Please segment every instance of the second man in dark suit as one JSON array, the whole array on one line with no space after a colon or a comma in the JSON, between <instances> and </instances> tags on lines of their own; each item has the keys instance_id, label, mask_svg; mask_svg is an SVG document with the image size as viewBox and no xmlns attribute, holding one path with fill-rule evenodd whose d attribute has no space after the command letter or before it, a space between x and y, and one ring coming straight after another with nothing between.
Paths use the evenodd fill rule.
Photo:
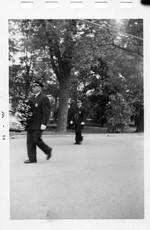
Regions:
<instances>
[{"instance_id":1,"label":"second man in dark suit","mask_svg":"<svg viewBox=\"0 0 150 230\"><path fill-rule=\"evenodd\" d=\"M70 122L71 126L73 124L75 128L75 143L73 144L81 144L83 140L82 131L83 127L85 123L84 120L85 122L85 113L84 109L82 105L82 101L80 100L78 100L77 103L77 107L72 113L70 118Z\"/></svg>"}]
</instances>

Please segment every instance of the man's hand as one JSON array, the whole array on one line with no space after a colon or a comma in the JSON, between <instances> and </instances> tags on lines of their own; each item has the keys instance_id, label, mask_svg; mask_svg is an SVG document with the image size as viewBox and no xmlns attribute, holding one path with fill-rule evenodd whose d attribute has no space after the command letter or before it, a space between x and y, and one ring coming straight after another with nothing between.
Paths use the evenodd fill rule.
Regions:
<instances>
[{"instance_id":1,"label":"man's hand","mask_svg":"<svg viewBox=\"0 0 150 230\"><path fill-rule=\"evenodd\" d=\"M41 124L41 130L45 130L46 129L46 125Z\"/></svg>"},{"instance_id":2,"label":"man's hand","mask_svg":"<svg viewBox=\"0 0 150 230\"><path fill-rule=\"evenodd\" d=\"M73 121L70 121L70 124L73 124Z\"/></svg>"},{"instance_id":3,"label":"man's hand","mask_svg":"<svg viewBox=\"0 0 150 230\"><path fill-rule=\"evenodd\" d=\"M81 122L81 125L85 125L85 122Z\"/></svg>"}]
</instances>

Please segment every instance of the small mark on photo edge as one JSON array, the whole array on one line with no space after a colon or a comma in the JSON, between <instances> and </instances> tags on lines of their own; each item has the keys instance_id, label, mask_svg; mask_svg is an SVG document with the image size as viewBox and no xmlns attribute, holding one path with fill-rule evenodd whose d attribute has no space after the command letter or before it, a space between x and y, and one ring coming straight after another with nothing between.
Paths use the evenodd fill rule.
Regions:
<instances>
[{"instance_id":1,"label":"small mark on photo edge","mask_svg":"<svg viewBox=\"0 0 150 230\"><path fill-rule=\"evenodd\" d=\"M83 1L72 1L74 0L70 1L71 7L74 8L79 8L83 7Z\"/></svg>"},{"instance_id":2,"label":"small mark on photo edge","mask_svg":"<svg viewBox=\"0 0 150 230\"><path fill-rule=\"evenodd\" d=\"M121 8L132 8L133 6L133 1L121 1L120 4Z\"/></svg>"},{"instance_id":3,"label":"small mark on photo edge","mask_svg":"<svg viewBox=\"0 0 150 230\"><path fill-rule=\"evenodd\" d=\"M141 4L146 5L150 5L150 0L141 0Z\"/></svg>"},{"instance_id":4,"label":"small mark on photo edge","mask_svg":"<svg viewBox=\"0 0 150 230\"><path fill-rule=\"evenodd\" d=\"M46 7L49 8L57 8L58 6L58 1L45 1Z\"/></svg>"},{"instance_id":5,"label":"small mark on photo edge","mask_svg":"<svg viewBox=\"0 0 150 230\"><path fill-rule=\"evenodd\" d=\"M98 8L107 8L108 6L108 1L95 1L95 6Z\"/></svg>"},{"instance_id":6,"label":"small mark on photo edge","mask_svg":"<svg viewBox=\"0 0 150 230\"><path fill-rule=\"evenodd\" d=\"M20 4L22 8L32 8L34 4L34 2L32 1L20 1Z\"/></svg>"}]
</instances>

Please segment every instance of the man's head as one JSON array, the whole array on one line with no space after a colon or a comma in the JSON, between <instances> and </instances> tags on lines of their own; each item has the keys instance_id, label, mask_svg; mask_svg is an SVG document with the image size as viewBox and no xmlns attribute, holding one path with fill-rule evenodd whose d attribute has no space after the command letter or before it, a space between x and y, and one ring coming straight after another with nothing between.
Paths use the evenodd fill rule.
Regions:
<instances>
[{"instance_id":1,"label":"man's head","mask_svg":"<svg viewBox=\"0 0 150 230\"><path fill-rule=\"evenodd\" d=\"M77 102L77 106L79 109L82 105L82 102L83 101L79 100Z\"/></svg>"},{"instance_id":2,"label":"man's head","mask_svg":"<svg viewBox=\"0 0 150 230\"><path fill-rule=\"evenodd\" d=\"M42 90L43 85L40 81L36 81L32 84L31 88L32 86L32 90L34 94L36 94Z\"/></svg>"}]
</instances>

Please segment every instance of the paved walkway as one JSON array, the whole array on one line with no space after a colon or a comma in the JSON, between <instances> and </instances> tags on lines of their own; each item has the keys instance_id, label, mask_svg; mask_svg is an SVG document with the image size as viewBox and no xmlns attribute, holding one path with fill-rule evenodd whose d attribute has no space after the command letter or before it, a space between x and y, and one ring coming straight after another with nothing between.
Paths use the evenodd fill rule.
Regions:
<instances>
[{"instance_id":1,"label":"paved walkway","mask_svg":"<svg viewBox=\"0 0 150 230\"><path fill-rule=\"evenodd\" d=\"M73 145L74 139L74 134L62 135L42 135L45 142L53 148L53 157L47 162L45 156L38 148L38 163L27 165L23 163L26 158L26 135L17 135L10 140L10 215L11 219L140 219L144 217L144 180L143 175L144 171L143 160L144 156L143 147L143 135L135 134L84 134L84 140L83 145Z\"/></svg>"}]
</instances>

